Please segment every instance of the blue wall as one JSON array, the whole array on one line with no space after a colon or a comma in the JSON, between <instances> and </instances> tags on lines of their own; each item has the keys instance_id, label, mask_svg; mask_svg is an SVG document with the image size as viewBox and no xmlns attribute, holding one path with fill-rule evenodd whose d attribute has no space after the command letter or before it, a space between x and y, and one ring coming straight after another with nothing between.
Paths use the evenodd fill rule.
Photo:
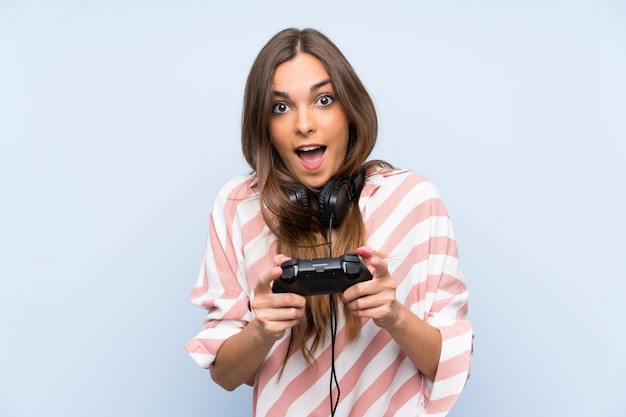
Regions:
<instances>
[{"instance_id":1,"label":"blue wall","mask_svg":"<svg viewBox=\"0 0 626 417\"><path fill-rule=\"evenodd\" d=\"M218 187L228 178L247 171L239 150L239 121L244 80L258 49L277 31L288 26L315 27L327 33L348 56L375 99L380 118L380 139L374 156L424 174L438 186L454 222L471 298L470 314L476 333L473 374L453 416L623 416L626 412L626 362L623 357L626 280L626 219L626 76L626 6L618 1L445 1L253 2L214 5L201 1L0 1L0 416L199 416L250 415L251 388L243 387L231 393L220 390L183 350L184 343L200 329L203 313L186 302L198 272L212 201Z\"/></svg>"}]
</instances>

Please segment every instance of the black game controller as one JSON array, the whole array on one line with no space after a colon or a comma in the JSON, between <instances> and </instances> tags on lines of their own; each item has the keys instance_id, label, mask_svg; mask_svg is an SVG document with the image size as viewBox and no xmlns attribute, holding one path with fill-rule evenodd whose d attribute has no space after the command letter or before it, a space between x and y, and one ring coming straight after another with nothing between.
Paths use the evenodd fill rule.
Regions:
<instances>
[{"instance_id":1,"label":"black game controller","mask_svg":"<svg viewBox=\"0 0 626 417\"><path fill-rule=\"evenodd\" d=\"M372 275L364 264L356 254L350 253L337 258L321 258L309 260L292 259L282 264L283 272L280 278L274 281L272 291L276 293L283 293L290 292L306 296L313 295L340 293L356 283L372 279Z\"/></svg>"}]
</instances>

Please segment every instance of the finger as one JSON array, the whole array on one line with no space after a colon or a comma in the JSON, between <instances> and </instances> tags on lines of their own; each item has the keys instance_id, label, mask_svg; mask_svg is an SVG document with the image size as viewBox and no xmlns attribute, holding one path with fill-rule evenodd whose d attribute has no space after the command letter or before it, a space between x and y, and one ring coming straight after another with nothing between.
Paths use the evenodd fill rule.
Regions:
<instances>
[{"instance_id":1,"label":"finger","mask_svg":"<svg viewBox=\"0 0 626 417\"><path fill-rule=\"evenodd\" d=\"M373 250L366 246L361 247L357 248L355 252L361 257L363 261L367 263L369 260L374 254Z\"/></svg>"},{"instance_id":2,"label":"finger","mask_svg":"<svg viewBox=\"0 0 626 417\"><path fill-rule=\"evenodd\" d=\"M363 261L370 270L375 278L379 278L388 275L387 262L378 256L376 256L374 252L370 247L363 247L357 248L356 253L361 257Z\"/></svg>"},{"instance_id":3,"label":"finger","mask_svg":"<svg viewBox=\"0 0 626 417\"><path fill-rule=\"evenodd\" d=\"M346 289L342 295L342 299L344 303L349 304L352 309L363 308L365 302L370 302L371 299L375 299L382 303L395 299L395 295L396 285L387 272L385 266L385 275L380 275L371 280L360 282ZM354 304L357 300L359 304Z\"/></svg>"},{"instance_id":4,"label":"finger","mask_svg":"<svg viewBox=\"0 0 626 417\"><path fill-rule=\"evenodd\" d=\"M354 301L367 296L373 294L372 285L373 281L365 281L353 285L347 288L342 294L342 301L347 304L353 303Z\"/></svg>"},{"instance_id":5,"label":"finger","mask_svg":"<svg viewBox=\"0 0 626 417\"><path fill-rule=\"evenodd\" d=\"M251 299L251 309L260 315L260 311L264 310L271 316L266 316L272 320L281 320L290 319L288 311L287 313L282 312L279 314L287 314L287 317L283 316L278 317L277 314L279 310L283 310L296 309L300 310L297 317L301 317L304 315L304 311L306 304L306 298L300 295L292 293L273 293L270 286L269 292L255 292L254 296Z\"/></svg>"},{"instance_id":6,"label":"finger","mask_svg":"<svg viewBox=\"0 0 626 417\"><path fill-rule=\"evenodd\" d=\"M305 297L298 294L292 293L279 293L274 295L274 300L276 300L274 304L276 307L285 308L296 308L300 310L298 318L304 314L304 308L306 304L306 300Z\"/></svg>"},{"instance_id":7,"label":"finger","mask_svg":"<svg viewBox=\"0 0 626 417\"><path fill-rule=\"evenodd\" d=\"M274 261L275 265L279 266L283 263L293 258L287 257L287 256L283 254L279 254L274 257Z\"/></svg>"},{"instance_id":8,"label":"finger","mask_svg":"<svg viewBox=\"0 0 626 417\"><path fill-rule=\"evenodd\" d=\"M271 293L271 282L280 277L282 273L282 268L281 269L278 265L260 276L255 289L255 294L266 293Z\"/></svg>"},{"instance_id":9,"label":"finger","mask_svg":"<svg viewBox=\"0 0 626 417\"><path fill-rule=\"evenodd\" d=\"M285 305L280 307L273 307L259 308L255 310L257 318L263 322L280 322L299 321L304 315L304 309L294 306Z\"/></svg>"},{"instance_id":10,"label":"finger","mask_svg":"<svg viewBox=\"0 0 626 417\"><path fill-rule=\"evenodd\" d=\"M375 278L381 278L385 277L389 275L387 264L385 260L377 256L372 256L370 259L370 266L374 268L374 272L373 274Z\"/></svg>"},{"instance_id":11,"label":"finger","mask_svg":"<svg viewBox=\"0 0 626 417\"><path fill-rule=\"evenodd\" d=\"M255 291L255 293L271 293L271 282L272 282L280 277L283 271L280 265L291 258L281 254L274 256L275 267L266 273L261 275L257 284Z\"/></svg>"}]
</instances>

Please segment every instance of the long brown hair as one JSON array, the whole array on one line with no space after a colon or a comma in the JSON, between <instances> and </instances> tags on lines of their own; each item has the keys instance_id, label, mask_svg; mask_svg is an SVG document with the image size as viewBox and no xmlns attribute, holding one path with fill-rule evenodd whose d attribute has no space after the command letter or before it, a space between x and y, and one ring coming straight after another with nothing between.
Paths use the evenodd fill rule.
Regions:
<instances>
[{"instance_id":1,"label":"long brown hair","mask_svg":"<svg viewBox=\"0 0 626 417\"><path fill-rule=\"evenodd\" d=\"M308 53L318 58L331 78L337 99L342 105L349 121L349 139L347 155L336 177L348 178L365 166L375 165L376 161L366 162L376 143L378 125L373 101L351 65L338 48L324 34L312 29L296 29L290 28L277 33L261 50L252 66L245 89L242 119L242 151L247 162L256 174L259 190L262 213L271 232L277 237L280 251L288 256L306 259L328 256L327 225L322 225L318 218L316 198L311 198L312 208L306 208L291 201L284 190L297 186L303 187L288 170L273 146L269 132L269 123L272 105L272 86L275 70L280 64L293 58L300 53ZM313 361L313 353L326 335L330 317L329 298L324 296L307 297L306 315L302 324L293 328L287 358L295 347L300 347L304 356L309 363ZM365 243L366 237L363 221L358 204L354 203L342 223L333 232L333 255L338 256L352 251ZM353 316L345 306L344 313L349 340L354 340L360 329L360 320ZM311 195L315 197L320 190L310 189ZM314 336L311 344L307 346L306 339Z\"/></svg>"}]
</instances>

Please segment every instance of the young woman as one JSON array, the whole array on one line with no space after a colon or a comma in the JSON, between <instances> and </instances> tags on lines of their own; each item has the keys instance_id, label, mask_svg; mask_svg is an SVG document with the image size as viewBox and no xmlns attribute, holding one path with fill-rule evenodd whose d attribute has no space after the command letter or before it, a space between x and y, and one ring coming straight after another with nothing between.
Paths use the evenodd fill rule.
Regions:
<instances>
[{"instance_id":1,"label":"young woman","mask_svg":"<svg viewBox=\"0 0 626 417\"><path fill-rule=\"evenodd\" d=\"M286 29L273 37L260 52L250 71L245 92L242 127L242 151L253 172L228 181L219 192L210 219L210 229L199 278L190 298L193 303L208 310L203 330L185 346L200 366L210 369L212 379L229 391L245 383L254 385L253 407L255 416L418 416L447 415L468 379L473 336L470 323L465 319L468 300L449 218L435 187L424 178L407 170L399 170L382 161L367 161L376 141L377 121L373 102L348 61L330 40L315 30ZM331 236L333 256L356 252L372 274L372 279L352 285L341 294L305 296L291 293L273 293L272 287L283 271L280 265L291 258L307 259L328 257ZM329 181L342 183L349 191L345 212L328 221L329 207L318 196L326 194Z\"/></svg>"}]
</instances>

